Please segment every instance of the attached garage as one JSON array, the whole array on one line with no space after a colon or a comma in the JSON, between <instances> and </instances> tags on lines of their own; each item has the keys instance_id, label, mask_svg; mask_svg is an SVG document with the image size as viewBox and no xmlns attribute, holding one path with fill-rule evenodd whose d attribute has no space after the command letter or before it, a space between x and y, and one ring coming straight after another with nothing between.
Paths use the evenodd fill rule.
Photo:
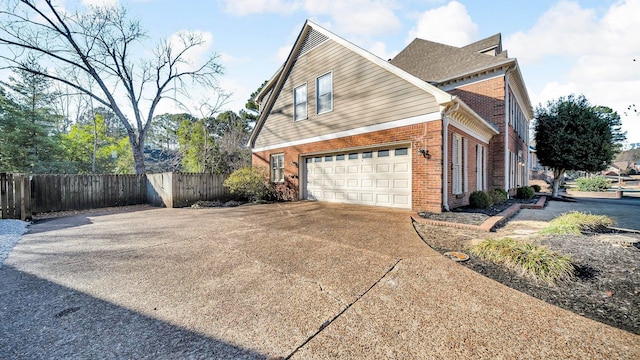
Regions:
<instances>
[{"instance_id":1,"label":"attached garage","mask_svg":"<svg viewBox=\"0 0 640 360\"><path fill-rule=\"evenodd\" d=\"M303 158L303 198L310 200L316 200L411 209L411 153L408 146L399 146L391 148L359 150L328 154L317 154Z\"/></svg>"}]
</instances>

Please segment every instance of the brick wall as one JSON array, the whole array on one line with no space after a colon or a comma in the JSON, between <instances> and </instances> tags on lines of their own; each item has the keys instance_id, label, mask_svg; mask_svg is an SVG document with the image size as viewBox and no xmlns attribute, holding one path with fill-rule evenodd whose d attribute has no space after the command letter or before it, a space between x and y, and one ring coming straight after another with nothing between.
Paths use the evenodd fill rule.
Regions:
<instances>
[{"instance_id":1,"label":"brick wall","mask_svg":"<svg viewBox=\"0 0 640 360\"><path fill-rule=\"evenodd\" d=\"M459 97L477 113L498 128L500 133L492 138L489 145L488 158L490 166L488 177L489 189L498 188L504 188L505 184L505 139L504 132L506 128L505 87L505 80L503 76L494 78L460 87L448 92Z\"/></svg>"},{"instance_id":2,"label":"brick wall","mask_svg":"<svg viewBox=\"0 0 640 360\"><path fill-rule=\"evenodd\" d=\"M448 203L450 208L464 206L469 204L469 197L470 193L476 190L477 182L476 170L477 162L477 145L480 144L488 148L487 144L473 137L467 133L449 124L448 137L449 137L448 146L449 161L448 170ZM453 194L453 149L452 147L454 134L460 135L467 143L467 154L466 163L463 158L463 167L467 167L467 175L466 179L467 185L467 191L460 194ZM486 164L490 166L489 159ZM463 191L464 189L464 182L463 184Z\"/></svg>"},{"instance_id":3,"label":"brick wall","mask_svg":"<svg viewBox=\"0 0 640 360\"><path fill-rule=\"evenodd\" d=\"M344 149L373 146L397 142L405 142L410 145L412 164L412 210L438 212L442 211L442 121L432 121L425 123L353 136L351 136L270 150L266 151L254 152L252 156L252 165L257 166L263 166L268 168L271 154L283 153L285 166L284 170L286 179L294 186L299 187L299 182L301 166L301 158L308 154L336 151ZM425 158L417 153L419 148L425 148L429 150L430 158Z\"/></svg>"}]
</instances>

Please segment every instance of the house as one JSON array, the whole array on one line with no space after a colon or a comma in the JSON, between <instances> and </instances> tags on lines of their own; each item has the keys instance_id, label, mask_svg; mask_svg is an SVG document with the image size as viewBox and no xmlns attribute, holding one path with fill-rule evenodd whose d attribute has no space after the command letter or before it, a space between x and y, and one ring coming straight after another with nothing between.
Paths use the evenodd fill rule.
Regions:
<instances>
[{"instance_id":1,"label":"house","mask_svg":"<svg viewBox=\"0 0 640 360\"><path fill-rule=\"evenodd\" d=\"M476 190L487 190L498 187L510 191L527 183L528 129L532 113L530 102L516 60L508 58L502 49L500 34L460 48L416 39L393 59L385 61L308 20L303 27L285 63L267 83L257 97L261 113L249 141L252 152L252 165L270 168L270 180L297 191L299 198L439 212L468 204L469 194Z\"/></svg>"}]
</instances>

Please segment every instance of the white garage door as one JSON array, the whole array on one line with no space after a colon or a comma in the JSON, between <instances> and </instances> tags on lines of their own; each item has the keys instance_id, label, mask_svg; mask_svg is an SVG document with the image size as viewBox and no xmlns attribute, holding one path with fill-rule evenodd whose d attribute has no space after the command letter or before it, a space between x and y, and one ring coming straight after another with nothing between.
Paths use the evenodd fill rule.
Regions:
<instances>
[{"instance_id":1,"label":"white garage door","mask_svg":"<svg viewBox=\"0 0 640 360\"><path fill-rule=\"evenodd\" d=\"M305 199L316 200L401 208L411 208L411 158L408 146L389 149L350 152L328 155L308 157L304 159L305 169Z\"/></svg>"}]
</instances>

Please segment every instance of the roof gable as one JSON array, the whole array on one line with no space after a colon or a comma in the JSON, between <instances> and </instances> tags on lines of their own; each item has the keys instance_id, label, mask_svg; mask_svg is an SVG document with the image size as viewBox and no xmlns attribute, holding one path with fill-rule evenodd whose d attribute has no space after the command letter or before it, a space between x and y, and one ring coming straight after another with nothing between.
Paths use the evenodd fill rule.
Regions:
<instances>
[{"instance_id":1,"label":"roof gable","mask_svg":"<svg viewBox=\"0 0 640 360\"><path fill-rule=\"evenodd\" d=\"M502 50L500 33L495 35L460 48L417 38L413 41L395 57L391 60L392 64L430 83L439 83L454 78L481 71L485 69L497 67L515 62L515 59L508 58ZM487 54L482 51L492 51L496 56Z\"/></svg>"},{"instance_id":2,"label":"roof gable","mask_svg":"<svg viewBox=\"0 0 640 360\"><path fill-rule=\"evenodd\" d=\"M286 61L279 71L265 86L257 98L263 100L264 106L261 106L262 111L249 141L249 145L253 148L256 139L287 78L298 57L314 48L326 40L332 40L363 57L372 63L395 75L400 77L420 89L434 96L439 105L444 106L453 102L455 98L446 92L434 86L429 84L384 60L368 52L348 41L334 34L307 19Z\"/></svg>"}]
</instances>

